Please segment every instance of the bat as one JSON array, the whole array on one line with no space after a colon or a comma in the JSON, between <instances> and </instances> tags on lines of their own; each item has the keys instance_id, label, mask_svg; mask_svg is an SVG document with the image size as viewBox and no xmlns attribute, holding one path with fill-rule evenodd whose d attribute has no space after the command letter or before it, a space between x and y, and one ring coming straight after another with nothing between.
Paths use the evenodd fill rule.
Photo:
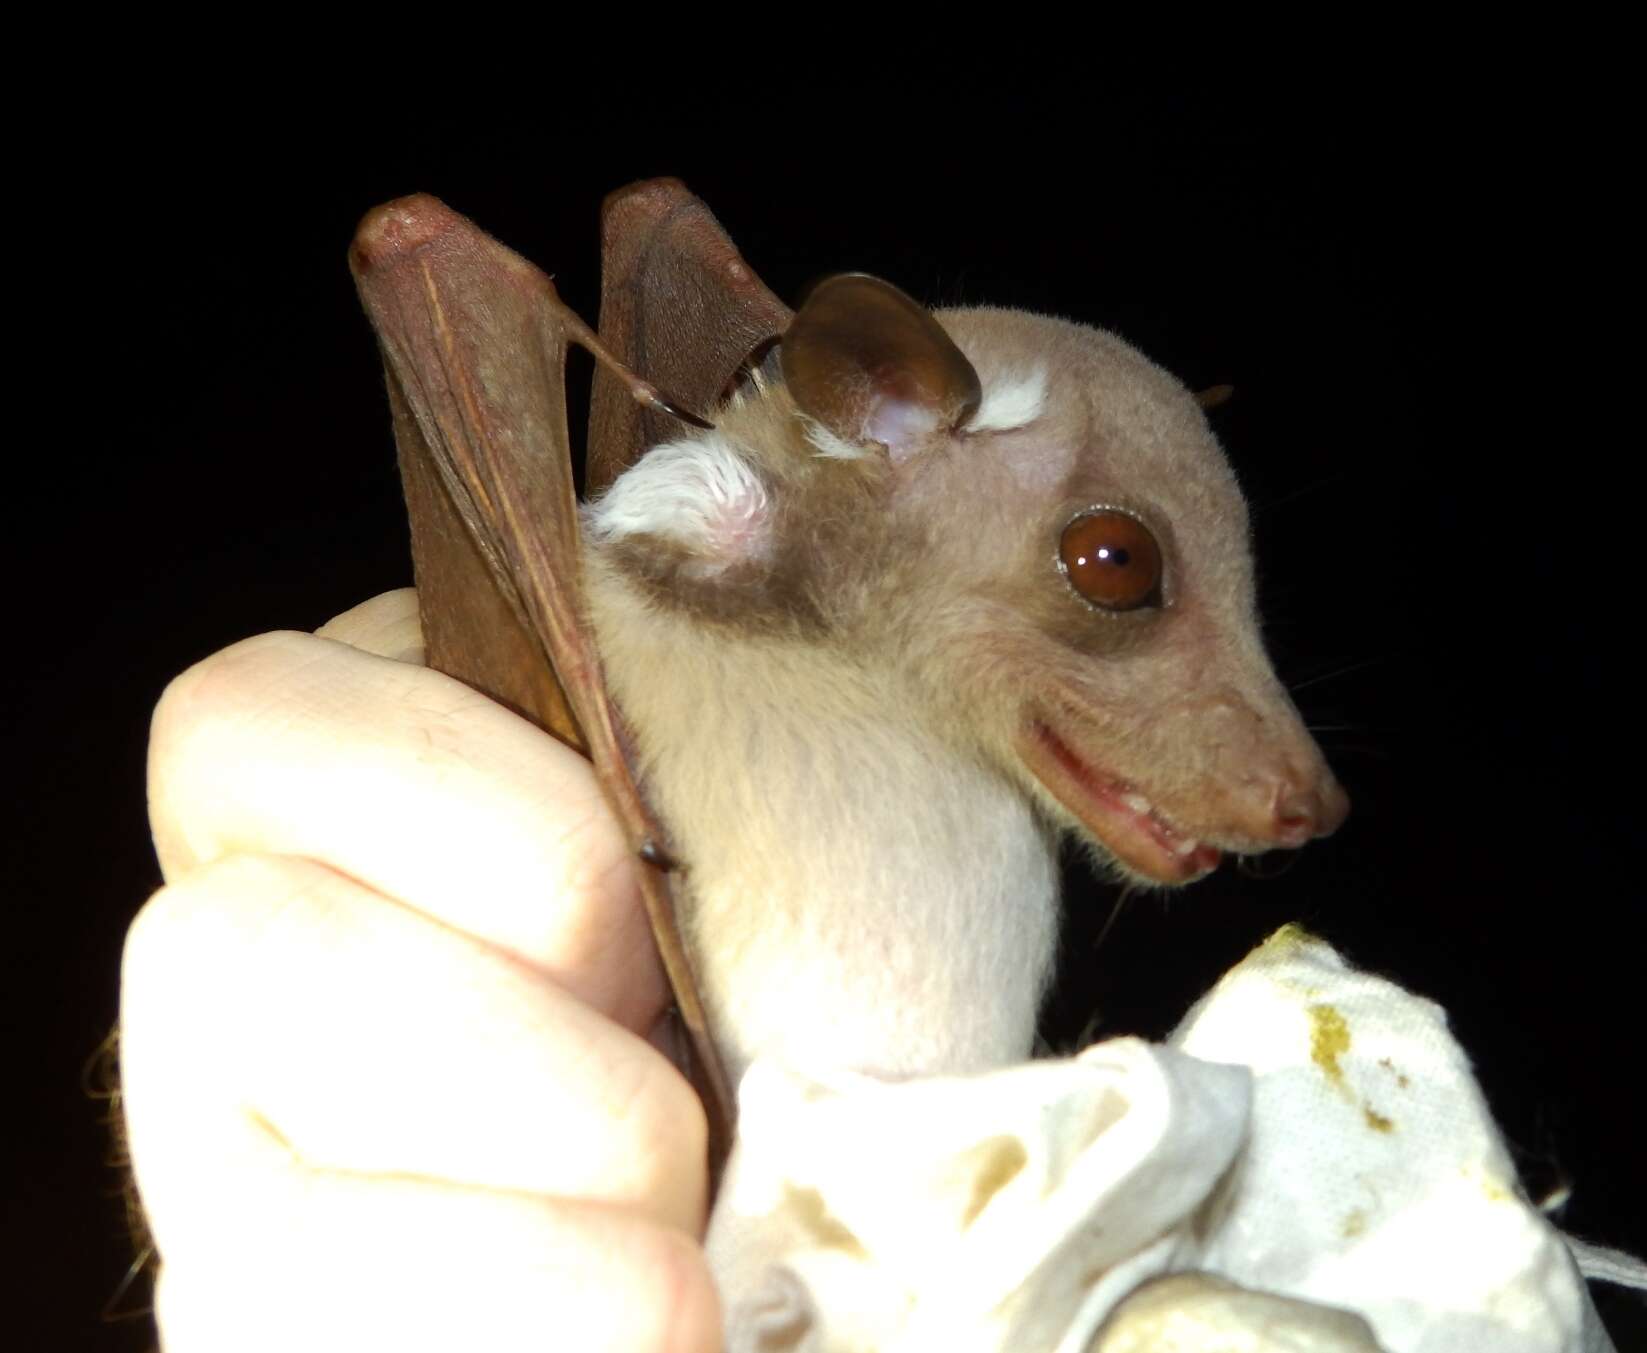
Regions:
<instances>
[{"instance_id":1,"label":"bat","mask_svg":"<svg viewBox=\"0 0 1647 1353\"><path fill-rule=\"evenodd\" d=\"M1228 390L1195 394L1116 337L1075 324L1001 309L930 312L886 282L854 273L825 280L793 314L762 285L705 208L675 180L655 180L613 194L604 209L600 334L563 306L545 275L431 197L400 199L366 216L350 260L385 359L430 663L498 698L590 755L640 862L650 919L692 1044L718 1162L732 1139L731 1085L755 1057L897 1077L989 1069L1026 1058L1057 942L1057 840L1071 832L1116 876L1156 887L1187 885L1231 855L1297 847L1338 827L1349 803L1272 670L1259 638L1245 503L1203 413ZM562 381L568 343L596 356L584 507L574 497Z\"/></svg>"}]
</instances>

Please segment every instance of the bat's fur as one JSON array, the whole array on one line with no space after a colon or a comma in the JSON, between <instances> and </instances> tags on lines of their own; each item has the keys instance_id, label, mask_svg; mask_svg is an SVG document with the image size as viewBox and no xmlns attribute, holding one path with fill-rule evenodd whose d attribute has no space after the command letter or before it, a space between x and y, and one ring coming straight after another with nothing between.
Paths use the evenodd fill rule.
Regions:
<instances>
[{"instance_id":1,"label":"bat's fur","mask_svg":"<svg viewBox=\"0 0 1647 1353\"><path fill-rule=\"evenodd\" d=\"M1115 337L1073 324L1004 310L966 310L938 317L978 372L985 398L969 428L936 434L909 456L820 454L814 423L778 380L766 380L722 411L717 430L644 456L588 514L588 601L612 691L634 730L648 787L684 864L685 926L718 1040L734 1077L763 1052L807 1068L845 1067L891 1075L983 1069L1026 1057L1056 944L1056 832L1074 827L1135 878L1187 882L1145 855L1048 748L1072 749L1113 790L1140 796L1183 837L1237 851L1293 844L1336 825L1344 800L1263 654L1256 624L1245 503L1199 406L1184 386ZM1099 505L1127 510L1150 527L1164 556L1163 606L1119 614L1101 611L1077 596L1055 565L1060 534L1074 515Z\"/></svg>"}]
</instances>

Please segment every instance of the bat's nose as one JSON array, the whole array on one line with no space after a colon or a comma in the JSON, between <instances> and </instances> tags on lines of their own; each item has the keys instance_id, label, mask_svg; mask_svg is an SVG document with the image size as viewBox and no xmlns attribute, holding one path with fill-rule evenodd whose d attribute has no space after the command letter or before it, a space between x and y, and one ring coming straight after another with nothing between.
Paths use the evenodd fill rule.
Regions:
<instances>
[{"instance_id":1,"label":"bat's nose","mask_svg":"<svg viewBox=\"0 0 1647 1353\"><path fill-rule=\"evenodd\" d=\"M1191 708L1203 720L1196 732L1220 751L1217 761L1226 772L1218 781L1223 812L1214 812L1232 842L1249 843L1241 849L1297 848L1337 830L1349 813L1349 798L1279 686L1256 694L1223 687Z\"/></svg>"},{"instance_id":2,"label":"bat's nose","mask_svg":"<svg viewBox=\"0 0 1647 1353\"><path fill-rule=\"evenodd\" d=\"M1329 772L1323 769L1317 776L1306 777L1289 774L1282 777L1274 787L1269 819L1263 834L1277 846L1298 847L1317 837L1331 835L1348 816L1349 802L1348 795Z\"/></svg>"}]
</instances>

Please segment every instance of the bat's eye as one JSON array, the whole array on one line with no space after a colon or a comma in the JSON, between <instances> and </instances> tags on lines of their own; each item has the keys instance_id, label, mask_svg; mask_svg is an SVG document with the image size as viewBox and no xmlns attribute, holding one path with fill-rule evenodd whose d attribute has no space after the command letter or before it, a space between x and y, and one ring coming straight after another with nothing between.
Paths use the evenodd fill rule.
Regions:
<instances>
[{"instance_id":1,"label":"bat's eye","mask_svg":"<svg viewBox=\"0 0 1647 1353\"><path fill-rule=\"evenodd\" d=\"M1134 516L1116 509L1098 509L1078 515L1063 531L1059 547L1059 564L1070 584L1082 598L1101 609L1123 611L1161 604L1162 555L1152 532Z\"/></svg>"}]
</instances>

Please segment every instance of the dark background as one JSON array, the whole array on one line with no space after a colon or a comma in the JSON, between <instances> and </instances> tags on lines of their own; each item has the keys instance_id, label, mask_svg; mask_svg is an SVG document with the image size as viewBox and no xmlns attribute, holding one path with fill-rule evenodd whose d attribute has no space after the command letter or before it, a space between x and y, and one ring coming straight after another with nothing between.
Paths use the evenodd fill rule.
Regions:
<instances>
[{"instance_id":1,"label":"dark background","mask_svg":"<svg viewBox=\"0 0 1647 1353\"><path fill-rule=\"evenodd\" d=\"M598 310L596 211L604 191L652 173L685 176L780 297L835 269L872 270L932 303L991 302L1053 312L1114 329L1194 386L1231 381L1238 393L1213 419L1254 504L1263 601L1274 659L1355 801L1348 826L1271 879L1225 870L1180 896L1132 900L1095 948L1115 895L1076 876L1056 1029L1165 1033L1190 1001L1271 929L1293 918L1448 1009L1536 1197L1570 1183L1562 1225L1587 1238L1647 1250L1647 1179L1638 1109L1644 934L1634 722L1641 692L1623 654L1638 610L1628 500L1640 435L1620 432L1629 389L1610 368L1606 310L1627 254L1612 231L1614 160L1580 112L1554 119L1533 99L1325 102L1261 109L1162 98L1124 107L1028 97L898 112L873 89L846 101L853 112L802 131L785 104L666 115L665 125L576 132L547 111L501 140L485 119L353 121L347 135L312 136L209 104L163 125L111 126L104 157L73 185L75 256L46 280L91 298L53 302L73 327L30 334L79 393L52 397L15 501L11 745L21 747L12 849L14 1083L21 1087L13 1234L33 1237L7 1265L41 1301L43 1344L125 1351L145 1345L143 1325L98 1323L129 1259L98 1105L81 1092L80 1069L114 1021L123 928L158 882L143 822L143 761L148 713L169 676L234 639L272 628L305 628L411 577L378 360L343 261L353 223L369 205L416 189L434 192L554 274L563 296L590 319ZM1621 1349L1640 1336L1639 1306L1610 1299Z\"/></svg>"}]
</instances>

